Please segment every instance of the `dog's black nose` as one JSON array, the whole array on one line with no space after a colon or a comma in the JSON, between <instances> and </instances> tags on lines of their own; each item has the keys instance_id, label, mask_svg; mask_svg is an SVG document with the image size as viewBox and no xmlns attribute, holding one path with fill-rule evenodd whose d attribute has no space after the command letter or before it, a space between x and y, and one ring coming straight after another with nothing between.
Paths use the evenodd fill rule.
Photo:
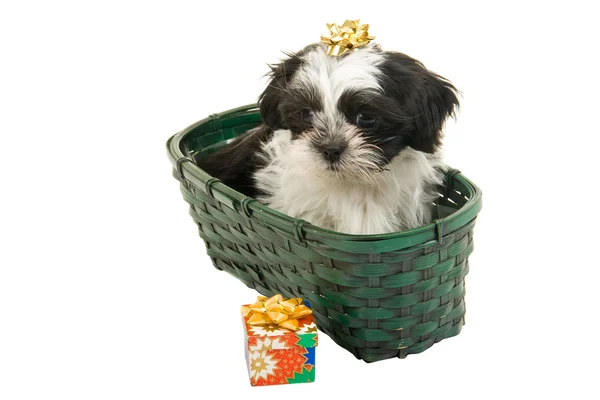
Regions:
<instances>
[{"instance_id":1,"label":"dog's black nose","mask_svg":"<svg viewBox=\"0 0 600 400\"><path fill-rule=\"evenodd\" d=\"M345 149L345 146L341 145L329 145L323 147L322 152L323 156L327 161L332 162L338 161L341 155Z\"/></svg>"}]
</instances>

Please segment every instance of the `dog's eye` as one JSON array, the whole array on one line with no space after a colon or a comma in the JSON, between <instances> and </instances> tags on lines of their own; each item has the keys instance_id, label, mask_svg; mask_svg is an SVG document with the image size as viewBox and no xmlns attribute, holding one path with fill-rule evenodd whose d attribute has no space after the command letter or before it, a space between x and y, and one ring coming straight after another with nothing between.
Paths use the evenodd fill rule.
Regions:
<instances>
[{"instance_id":1,"label":"dog's eye","mask_svg":"<svg viewBox=\"0 0 600 400\"><path fill-rule=\"evenodd\" d=\"M356 125L362 128L366 129L370 129L375 128L378 124L378 120L375 116L368 114L363 113L359 113L356 118Z\"/></svg>"},{"instance_id":2,"label":"dog's eye","mask_svg":"<svg viewBox=\"0 0 600 400\"><path fill-rule=\"evenodd\" d=\"M301 112L301 117L303 122L308 124L312 124L314 116L314 112L312 110L308 109L303 109Z\"/></svg>"}]
</instances>

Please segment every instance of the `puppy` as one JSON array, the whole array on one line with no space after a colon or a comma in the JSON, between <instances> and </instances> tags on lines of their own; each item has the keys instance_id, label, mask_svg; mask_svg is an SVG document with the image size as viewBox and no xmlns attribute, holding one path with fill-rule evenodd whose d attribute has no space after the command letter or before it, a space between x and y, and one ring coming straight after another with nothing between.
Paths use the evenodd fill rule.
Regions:
<instances>
[{"instance_id":1,"label":"puppy","mask_svg":"<svg viewBox=\"0 0 600 400\"><path fill-rule=\"evenodd\" d=\"M432 218L433 203L437 196L436 186L441 185L445 168L440 152L443 124L458 108L457 90L449 81L426 69L422 63L402 53L383 51L374 42L338 57L327 55L327 46L319 43L307 47L271 68L270 81L258 101L263 124L241 136L224 148L206 158L196 160L200 167L229 186L283 213L327 229L350 234L382 234L416 227L429 223Z\"/></svg>"}]
</instances>

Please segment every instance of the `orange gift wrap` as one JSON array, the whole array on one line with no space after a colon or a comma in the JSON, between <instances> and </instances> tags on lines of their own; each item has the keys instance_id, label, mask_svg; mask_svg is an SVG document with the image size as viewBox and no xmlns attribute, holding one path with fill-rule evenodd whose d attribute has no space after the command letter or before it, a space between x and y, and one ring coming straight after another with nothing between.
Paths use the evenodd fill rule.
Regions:
<instances>
[{"instance_id":1,"label":"orange gift wrap","mask_svg":"<svg viewBox=\"0 0 600 400\"><path fill-rule=\"evenodd\" d=\"M260 386L284 384L313 382L315 378L315 352L318 341L317 329L312 312L307 304L299 298L285 299L279 294L269 298L259 296L256 302L250 305L245 305L241 307L244 329L246 362L252 386Z\"/></svg>"}]
</instances>

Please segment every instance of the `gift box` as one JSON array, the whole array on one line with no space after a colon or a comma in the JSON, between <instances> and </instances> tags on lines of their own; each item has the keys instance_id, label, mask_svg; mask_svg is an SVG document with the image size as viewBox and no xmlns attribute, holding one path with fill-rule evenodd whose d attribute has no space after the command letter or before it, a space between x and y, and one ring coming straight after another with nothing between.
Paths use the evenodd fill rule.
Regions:
<instances>
[{"instance_id":1,"label":"gift box","mask_svg":"<svg viewBox=\"0 0 600 400\"><path fill-rule=\"evenodd\" d=\"M301 299L292 299L284 300L280 294L269 298L260 296L255 304L242 306L242 313L244 333L246 362L252 386L259 386L311 382L315 381L315 352L318 338L317 329L312 312L307 303L303 303Z\"/></svg>"}]
</instances>

